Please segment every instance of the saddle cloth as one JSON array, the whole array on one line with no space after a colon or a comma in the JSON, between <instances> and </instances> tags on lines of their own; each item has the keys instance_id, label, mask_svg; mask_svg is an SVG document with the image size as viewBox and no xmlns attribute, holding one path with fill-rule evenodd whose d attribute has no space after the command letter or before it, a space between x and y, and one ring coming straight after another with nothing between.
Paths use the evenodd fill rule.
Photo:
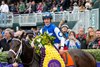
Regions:
<instances>
[{"instance_id":1,"label":"saddle cloth","mask_svg":"<svg viewBox=\"0 0 100 67\"><path fill-rule=\"evenodd\" d=\"M65 63L66 67L74 67L74 62L71 56L68 52L67 50L66 52L65 52L61 55Z\"/></svg>"}]
</instances>

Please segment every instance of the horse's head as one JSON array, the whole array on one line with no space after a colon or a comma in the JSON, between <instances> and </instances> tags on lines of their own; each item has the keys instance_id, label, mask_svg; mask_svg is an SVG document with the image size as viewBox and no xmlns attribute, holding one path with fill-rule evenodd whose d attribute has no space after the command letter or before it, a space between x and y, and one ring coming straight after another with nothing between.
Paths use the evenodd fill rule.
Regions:
<instances>
[{"instance_id":1,"label":"horse's head","mask_svg":"<svg viewBox=\"0 0 100 67\"><path fill-rule=\"evenodd\" d=\"M19 55L20 53L21 55L22 49L22 43L19 39L15 38L14 37L10 43L10 49L8 55L8 62L11 63L15 62Z\"/></svg>"}]
</instances>

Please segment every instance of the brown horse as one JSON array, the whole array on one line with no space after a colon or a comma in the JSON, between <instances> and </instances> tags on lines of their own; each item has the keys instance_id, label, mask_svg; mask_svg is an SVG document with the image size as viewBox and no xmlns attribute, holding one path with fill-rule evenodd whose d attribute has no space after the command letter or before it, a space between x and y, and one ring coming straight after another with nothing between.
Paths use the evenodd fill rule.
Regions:
<instances>
[{"instance_id":1,"label":"brown horse","mask_svg":"<svg viewBox=\"0 0 100 67\"><path fill-rule=\"evenodd\" d=\"M25 67L41 67L39 66L40 64L39 65L40 61L41 58L35 53L34 48L33 48L28 44L24 41L26 40L19 41L21 40L15 39L14 38L10 44L11 45L10 49L11 49L9 52L9 61L8 59L9 63L14 63L12 62L16 61L17 57L16 59L16 56L20 55L20 57L24 66ZM78 50L74 49L72 50L68 50L68 52L71 56L73 60L75 65L73 66L76 67L96 67L96 61L92 55L88 53L81 50L76 49ZM65 61L66 65L68 62L68 61ZM66 54L66 60L68 59ZM71 66L67 66L65 67L69 67ZM20 46L22 45L22 47ZM20 48L21 47L21 50Z\"/></svg>"}]
</instances>

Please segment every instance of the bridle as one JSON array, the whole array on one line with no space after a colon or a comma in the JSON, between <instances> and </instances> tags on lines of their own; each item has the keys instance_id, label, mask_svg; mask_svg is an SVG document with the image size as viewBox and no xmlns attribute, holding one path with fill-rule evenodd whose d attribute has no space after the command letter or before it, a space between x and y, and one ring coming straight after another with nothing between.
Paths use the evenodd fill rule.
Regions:
<instances>
[{"instance_id":1,"label":"bridle","mask_svg":"<svg viewBox=\"0 0 100 67\"><path fill-rule=\"evenodd\" d=\"M11 40L15 40L20 42L21 43L19 48L17 52L16 52L12 49L9 50L9 52L12 52L16 57L14 59L14 62L17 62L15 60L19 58L17 57L22 54L22 41L20 39L14 38ZM24 63L22 64L28 65L32 64L32 63L34 60L33 61L34 57L32 57L32 61L28 63Z\"/></svg>"},{"instance_id":2,"label":"bridle","mask_svg":"<svg viewBox=\"0 0 100 67\"><path fill-rule=\"evenodd\" d=\"M18 59L18 57L22 52L22 41L18 40L20 39L14 38L11 40L15 40L20 42L21 43L19 48L17 52L16 52L12 49L9 50L9 52L11 52L16 56L15 59ZM14 45L14 44L13 43L13 45Z\"/></svg>"}]
</instances>

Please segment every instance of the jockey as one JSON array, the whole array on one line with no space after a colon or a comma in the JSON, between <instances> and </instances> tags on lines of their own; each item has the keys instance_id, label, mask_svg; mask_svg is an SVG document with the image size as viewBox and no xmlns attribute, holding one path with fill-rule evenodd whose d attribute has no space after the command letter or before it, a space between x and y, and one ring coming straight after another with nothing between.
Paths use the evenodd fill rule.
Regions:
<instances>
[{"instance_id":1,"label":"jockey","mask_svg":"<svg viewBox=\"0 0 100 67\"><path fill-rule=\"evenodd\" d=\"M65 41L64 37L63 37L61 32L58 27L57 27L53 24L51 23L52 19L52 17L51 13L47 12L45 12L44 14L43 12L43 17L42 18L44 23L44 27L40 30L41 35L42 34L45 32L47 32L50 36L54 36L55 37L54 41L54 45L58 50L60 46L63 50L64 45L64 41Z\"/></svg>"}]
</instances>

